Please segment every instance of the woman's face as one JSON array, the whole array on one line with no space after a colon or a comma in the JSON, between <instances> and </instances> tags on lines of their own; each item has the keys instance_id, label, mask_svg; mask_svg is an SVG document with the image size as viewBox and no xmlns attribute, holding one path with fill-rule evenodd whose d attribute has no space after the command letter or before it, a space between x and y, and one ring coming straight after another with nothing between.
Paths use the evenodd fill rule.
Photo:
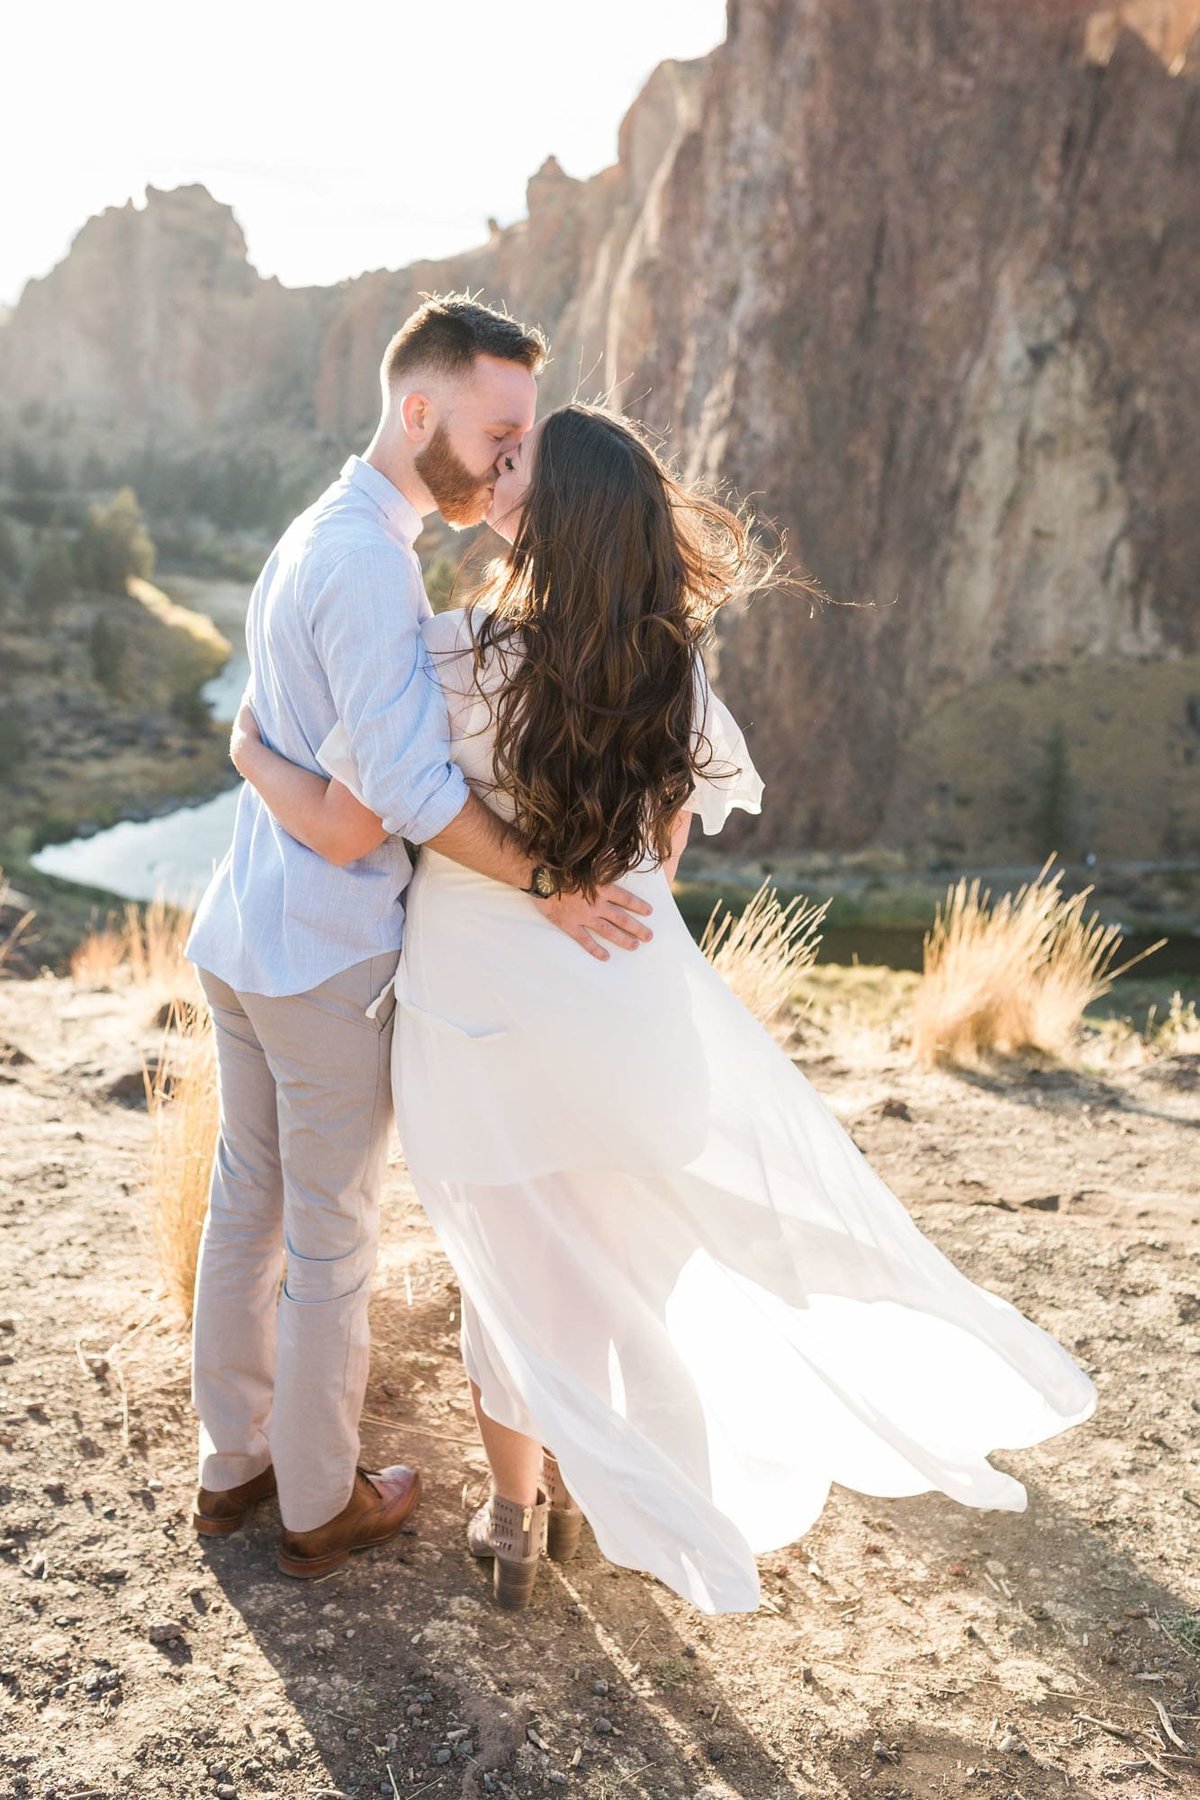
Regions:
<instances>
[{"instance_id":1,"label":"woman's face","mask_svg":"<svg viewBox=\"0 0 1200 1800\"><path fill-rule=\"evenodd\" d=\"M526 496L532 477L538 440L542 427L540 422L533 426L516 447L506 450L496 462L497 478L486 522L509 543L513 542L520 525Z\"/></svg>"}]
</instances>

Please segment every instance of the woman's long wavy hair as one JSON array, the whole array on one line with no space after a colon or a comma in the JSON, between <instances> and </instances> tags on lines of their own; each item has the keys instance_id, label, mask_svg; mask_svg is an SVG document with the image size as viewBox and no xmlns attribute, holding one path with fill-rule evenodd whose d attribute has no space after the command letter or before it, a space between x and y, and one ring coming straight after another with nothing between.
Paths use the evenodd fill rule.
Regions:
<instances>
[{"instance_id":1,"label":"woman's long wavy hair","mask_svg":"<svg viewBox=\"0 0 1200 1800\"><path fill-rule=\"evenodd\" d=\"M754 541L749 520L680 483L629 422L598 408L572 403L547 416L541 428L521 522L508 559L494 571L474 638L476 678L489 651L520 650L502 661L503 678L493 697L496 781L515 805L514 827L526 852L555 871L563 886L589 896L649 856L662 863L670 854L672 824L712 752L695 725L700 650L720 606L762 584L771 566Z\"/></svg>"}]
</instances>

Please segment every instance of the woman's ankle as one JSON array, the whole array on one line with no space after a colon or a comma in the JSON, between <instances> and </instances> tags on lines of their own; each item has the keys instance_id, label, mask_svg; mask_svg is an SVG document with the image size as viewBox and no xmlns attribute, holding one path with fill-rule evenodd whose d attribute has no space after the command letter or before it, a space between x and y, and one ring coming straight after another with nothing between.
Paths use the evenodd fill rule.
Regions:
<instances>
[{"instance_id":1,"label":"woman's ankle","mask_svg":"<svg viewBox=\"0 0 1200 1800\"><path fill-rule=\"evenodd\" d=\"M545 1499L545 1494L536 1479L529 1483L519 1482L507 1483L503 1489L493 1476L491 1483L491 1498L506 1501L513 1505L528 1507L535 1506Z\"/></svg>"}]
</instances>

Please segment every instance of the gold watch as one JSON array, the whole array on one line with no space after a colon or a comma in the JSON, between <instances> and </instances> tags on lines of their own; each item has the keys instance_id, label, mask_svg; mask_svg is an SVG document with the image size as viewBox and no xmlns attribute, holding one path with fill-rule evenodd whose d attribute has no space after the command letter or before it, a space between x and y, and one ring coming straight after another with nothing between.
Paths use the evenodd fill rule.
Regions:
<instances>
[{"instance_id":1,"label":"gold watch","mask_svg":"<svg viewBox=\"0 0 1200 1800\"><path fill-rule=\"evenodd\" d=\"M538 865L533 868L530 882L526 892L539 899L548 900L557 897L560 891L560 884L553 870L545 865Z\"/></svg>"}]
</instances>

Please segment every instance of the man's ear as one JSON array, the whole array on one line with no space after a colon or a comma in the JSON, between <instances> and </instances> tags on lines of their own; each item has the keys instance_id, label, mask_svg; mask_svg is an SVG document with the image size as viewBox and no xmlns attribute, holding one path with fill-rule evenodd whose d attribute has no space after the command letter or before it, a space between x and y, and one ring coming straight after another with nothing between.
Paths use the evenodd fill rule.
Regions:
<instances>
[{"instance_id":1,"label":"man's ear","mask_svg":"<svg viewBox=\"0 0 1200 1800\"><path fill-rule=\"evenodd\" d=\"M432 409L429 397L417 391L412 391L404 395L400 405L400 415L405 434L411 442L422 444L431 433L433 426Z\"/></svg>"}]
</instances>

